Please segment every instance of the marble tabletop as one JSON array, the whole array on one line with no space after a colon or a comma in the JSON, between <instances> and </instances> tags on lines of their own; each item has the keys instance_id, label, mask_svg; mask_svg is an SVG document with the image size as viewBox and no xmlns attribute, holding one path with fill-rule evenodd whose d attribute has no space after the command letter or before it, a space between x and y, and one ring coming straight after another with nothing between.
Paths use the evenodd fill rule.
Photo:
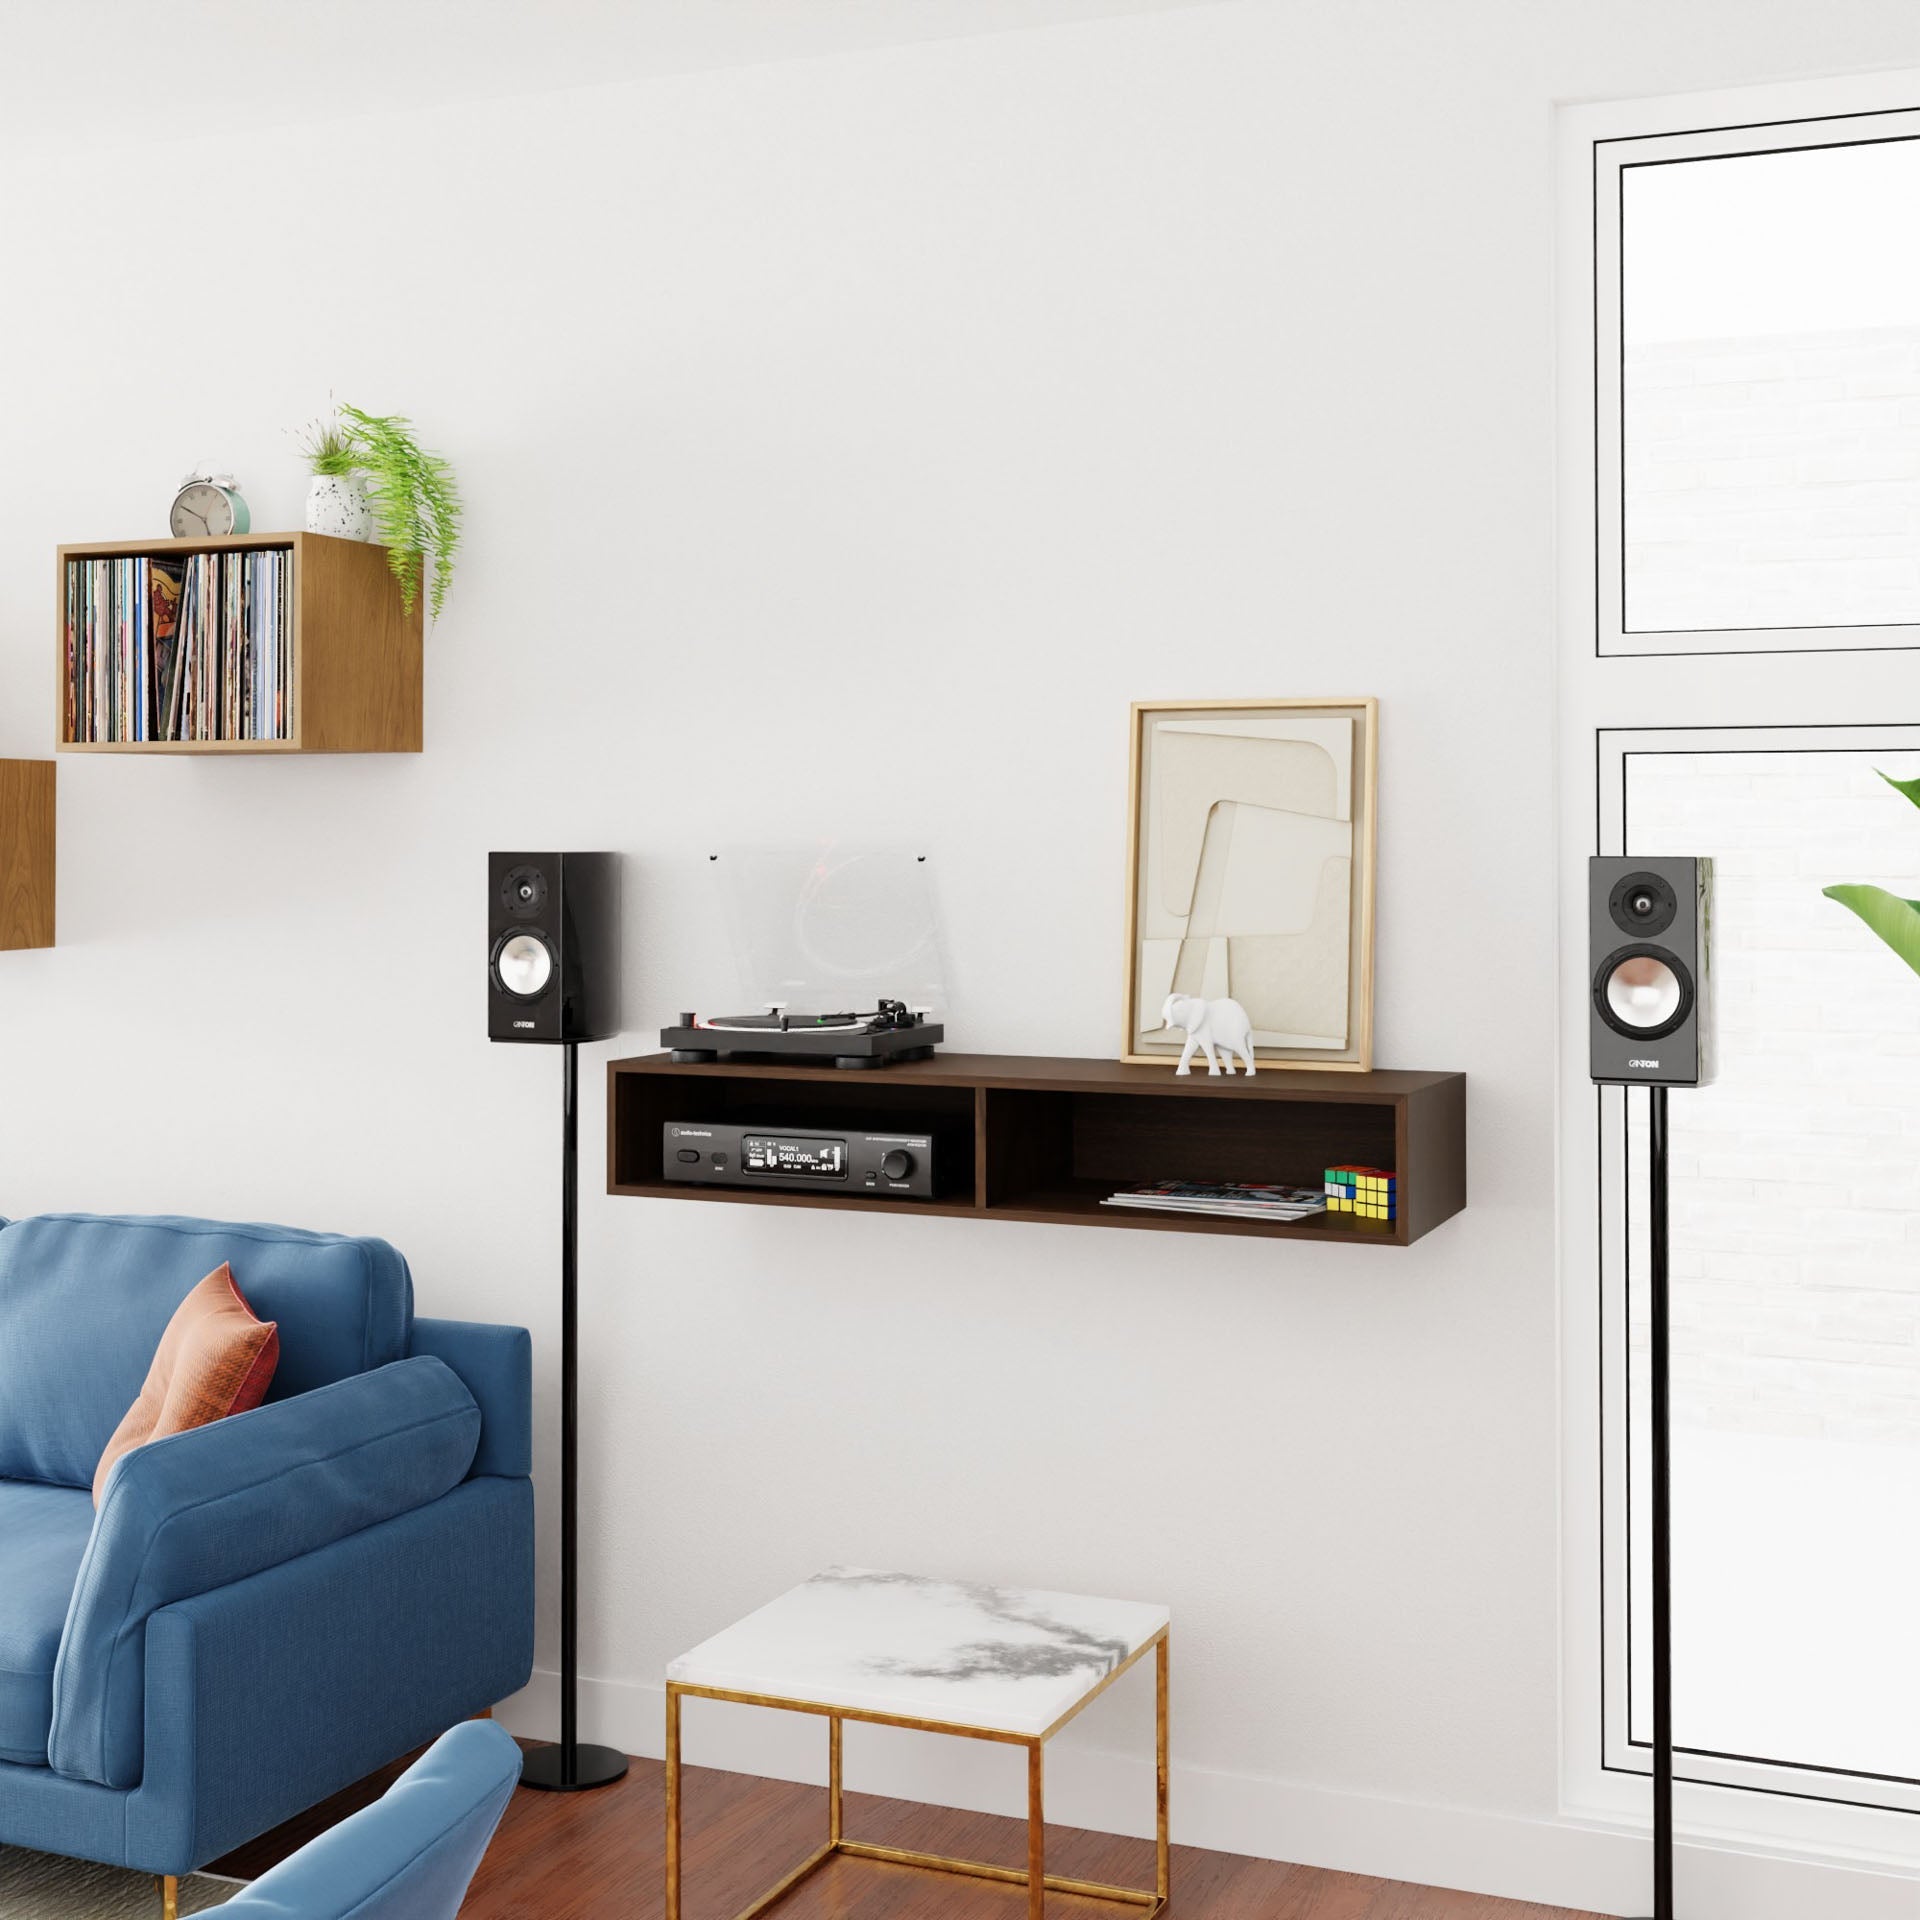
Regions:
<instances>
[{"instance_id":1,"label":"marble tabletop","mask_svg":"<svg viewBox=\"0 0 1920 1920\"><path fill-rule=\"evenodd\" d=\"M669 1682L1027 1736L1041 1735L1170 1622L1166 1606L835 1566L816 1575L668 1664Z\"/></svg>"}]
</instances>

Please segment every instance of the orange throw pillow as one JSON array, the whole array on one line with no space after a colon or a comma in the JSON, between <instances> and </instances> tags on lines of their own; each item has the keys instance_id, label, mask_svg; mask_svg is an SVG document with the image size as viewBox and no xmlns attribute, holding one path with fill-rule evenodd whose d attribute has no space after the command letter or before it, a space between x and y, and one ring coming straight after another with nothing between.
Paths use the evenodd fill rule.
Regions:
<instances>
[{"instance_id":1,"label":"orange throw pillow","mask_svg":"<svg viewBox=\"0 0 1920 1920\"><path fill-rule=\"evenodd\" d=\"M240 1292L225 1262L187 1293L164 1330L143 1388L111 1438L97 1466L93 1482L93 1501L98 1506L111 1468L122 1455L152 1440L199 1426L259 1405L272 1379L279 1355L277 1323L259 1321Z\"/></svg>"}]
</instances>

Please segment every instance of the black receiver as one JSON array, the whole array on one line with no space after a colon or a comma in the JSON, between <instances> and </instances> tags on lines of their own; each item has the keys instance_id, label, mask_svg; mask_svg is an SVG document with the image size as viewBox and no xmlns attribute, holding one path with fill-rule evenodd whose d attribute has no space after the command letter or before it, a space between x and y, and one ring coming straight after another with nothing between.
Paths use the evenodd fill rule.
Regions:
<instances>
[{"instance_id":1,"label":"black receiver","mask_svg":"<svg viewBox=\"0 0 1920 1920\"><path fill-rule=\"evenodd\" d=\"M804 1190L882 1198L931 1198L933 1194L933 1141L930 1135L667 1122L663 1127L663 1176L668 1181L741 1187Z\"/></svg>"}]
</instances>

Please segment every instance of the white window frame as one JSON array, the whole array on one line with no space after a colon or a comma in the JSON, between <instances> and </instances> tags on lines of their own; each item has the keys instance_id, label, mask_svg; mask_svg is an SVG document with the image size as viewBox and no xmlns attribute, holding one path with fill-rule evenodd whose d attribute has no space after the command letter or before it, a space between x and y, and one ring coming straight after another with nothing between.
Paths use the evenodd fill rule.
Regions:
<instances>
[{"instance_id":1,"label":"white window frame","mask_svg":"<svg viewBox=\"0 0 1920 1920\"><path fill-rule=\"evenodd\" d=\"M1862 726L1880 715L1920 723L1920 628L1754 629L1720 635L1625 633L1621 616L1618 269L1620 169L1641 157L1673 157L1679 150L1741 152L1859 139L1863 125L1920 131L1920 69L1715 93L1562 108L1557 117L1557 563L1560 956L1558 1210L1562 1339L1561 1802L1567 1816L1642 1827L1647 1819L1646 1750L1626 1746L1617 1684L1610 1701L1604 1672L1623 1660L1621 1511L1606 1515L1602 1498L1620 1500L1619 1462L1605 1460L1599 1417L1603 1372L1623 1355L1616 1300L1601 1283L1602 1115L1607 1101L1588 1080L1586 860L1607 845L1601 754L1679 728L1731 740L1730 729L1805 728L1808 741L1848 736L1873 747L1897 728ZM1844 1776L1807 1777L1803 1769L1686 1757L1676 1805L1682 1838L1920 1870L1920 1812L1850 1804Z\"/></svg>"},{"instance_id":2,"label":"white window frame","mask_svg":"<svg viewBox=\"0 0 1920 1920\"><path fill-rule=\"evenodd\" d=\"M1689 654L1905 649L1920 647L1920 622L1630 631L1626 623L1621 296L1622 179L1627 169L1721 157L1920 138L1920 110L1889 107L1794 118L1754 119L1682 132L1622 132L1591 140L1594 358L1592 363L1595 526L1600 559L1595 571L1594 648L1605 657Z\"/></svg>"}]
</instances>

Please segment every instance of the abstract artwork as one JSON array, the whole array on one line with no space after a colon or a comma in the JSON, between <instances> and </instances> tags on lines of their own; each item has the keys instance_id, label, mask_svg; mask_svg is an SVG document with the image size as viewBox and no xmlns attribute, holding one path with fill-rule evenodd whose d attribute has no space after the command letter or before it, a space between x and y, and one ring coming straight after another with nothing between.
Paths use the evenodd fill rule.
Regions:
<instances>
[{"instance_id":1,"label":"abstract artwork","mask_svg":"<svg viewBox=\"0 0 1920 1920\"><path fill-rule=\"evenodd\" d=\"M1133 802L1126 1059L1178 1061L1182 1037L1165 1031L1161 1013L1169 994L1235 999L1248 1011L1259 1061L1364 1071L1371 1063L1372 921L1377 703L1357 700L1139 704L1133 710Z\"/></svg>"}]
</instances>

